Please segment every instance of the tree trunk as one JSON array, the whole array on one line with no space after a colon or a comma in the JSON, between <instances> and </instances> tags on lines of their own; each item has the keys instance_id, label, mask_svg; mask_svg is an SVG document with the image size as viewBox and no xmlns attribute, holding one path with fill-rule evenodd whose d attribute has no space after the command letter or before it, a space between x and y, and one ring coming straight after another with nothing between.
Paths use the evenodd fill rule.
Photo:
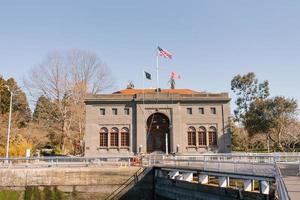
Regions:
<instances>
[{"instance_id":1,"label":"tree trunk","mask_svg":"<svg viewBox=\"0 0 300 200\"><path fill-rule=\"evenodd\" d=\"M281 138L282 132L280 127L277 133L277 143L278 149L282 152L283 151L283 147L281 143Z\"/></svg>"},{"instance_id":2,"label":"tree trunk","mask_svg":"<svg viewBox=\"0 0 300 200\"><path fill-rule=\"evenodd\" d=\"M269 135L268 133L266 137L267 149L268 153L270 153L269 139Z\"/></svg>"}]
</instances>

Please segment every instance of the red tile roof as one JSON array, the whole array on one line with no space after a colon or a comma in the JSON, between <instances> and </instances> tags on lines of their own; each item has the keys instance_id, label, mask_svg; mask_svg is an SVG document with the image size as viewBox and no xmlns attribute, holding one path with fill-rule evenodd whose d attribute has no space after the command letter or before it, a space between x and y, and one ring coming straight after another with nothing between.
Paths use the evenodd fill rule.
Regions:
<instances>
[{"instance_id":1,"label":"red tile roof","mask_svg":"<svg viewBox=\"0 0 300 200\"><path fill-rule=\"evenodd\" d=\"M137 94L143 94L143 93L147 94L156 93L156 89L124 89L113 93L114 94L128 94L132 95ZM188 89L161 89L160 93L164 93L179 94L200 94L200 92L195 91Z\"/></svg>"}]
</instances>

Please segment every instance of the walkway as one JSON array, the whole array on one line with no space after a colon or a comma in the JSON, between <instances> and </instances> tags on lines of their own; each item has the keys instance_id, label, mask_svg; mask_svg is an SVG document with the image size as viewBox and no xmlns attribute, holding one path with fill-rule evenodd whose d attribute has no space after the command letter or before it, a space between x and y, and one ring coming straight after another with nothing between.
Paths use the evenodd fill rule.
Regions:
<instances>
[{"instance_id":1,"label":"walkway","mask_svg":"<svg viewBox=\"0 0 300 200\"><path fill-rule=\"evenodd\" d=\"M299 163L287 163L283 164L279 164L280 169L283 179L284 182L287 189L288 194L291 200L299 200L300 198L300 184Z\"/></svg>"}]
</instances>

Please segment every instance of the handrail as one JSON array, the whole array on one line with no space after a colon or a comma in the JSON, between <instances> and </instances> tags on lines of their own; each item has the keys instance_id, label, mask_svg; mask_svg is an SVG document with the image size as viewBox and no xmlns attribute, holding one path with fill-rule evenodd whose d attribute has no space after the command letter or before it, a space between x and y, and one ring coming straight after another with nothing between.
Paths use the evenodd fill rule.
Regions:
<instances>
[{"instance_id":1,"label":"handrail","mask_svg":"<svg viewBox=\"0 0 300 200\"><path fill-rule=\"evenodd\" d=\"M181 159L159 158L148 158L148 160L144 158L142 165L152 167L152 166L163 167L185 167L187 168L201 170L215 172L220 172L235 173L245 175L253 175L270 177L274 177L274 162L252 162L240 160L234 161L236 160L195 160ZM257 170L254 168L260 166ZM226 166L223 165L226 164ZM264 170L261 169L264 168Z\"/></svg>"},{"instance_id":2,"label":"handrail","mask_svg":"<svg viewBox=\"0 0 300 200\"><path fill-rule=\"evenodd\" d=\"M140 169L136 171L134 175L133 175L129 178L121 185L113 191L110 195L105 198L105 200L115 199L114 198L116 197L126 188L133 182L136 183L138 181L138 177L147 169L145 168L140 168Z\"/></svg>"},{"instance_id":3,"label":"handrail","mask_svg":"<svg viewBox=\"0 0 300 200\"><path fill-rule=\"evenodd\" d=\"M274 163L275 171L276 187L277 195L278 193L279 200L290 200L286 186L284 183L281 172L276 162Z\"/></svg>"},{"instance_id":4,"label":"handrail","mask_svg":"<svg viewBox=\"0 0 300 200\"><path fill-rule=\"evenodd\" d=\"M4 157L0 157L0 160L51 160L55 159L62 160L82 160L89 159L87 160L104 159L117 159L115 158L124 159L132 158L135 157L130 155L126 156L120 156L116 155L118 156L110 156L92 157L82 157L64 156L54 156L36 157L10 157L8 158Z\"/></svg>"},{"instance_id":5,"label":"handrail","mask_svg":"<svg viewBox=\"0 0 300 200\"><path fill-rule=\"evenodd\" d=\"M133 156L103 156L101 157L27 157L21 157L1 158L0 156L0 168L5 167L38 167L42 167L46 165L47 167L54 166L67 166L65 165L74 166L80 166L85 165L83 166L98 165L102 165L106 163L110 164L113 163L124 165L123 164L130 166L131 158L132 160Z\"/></svg>"}]
</instances>

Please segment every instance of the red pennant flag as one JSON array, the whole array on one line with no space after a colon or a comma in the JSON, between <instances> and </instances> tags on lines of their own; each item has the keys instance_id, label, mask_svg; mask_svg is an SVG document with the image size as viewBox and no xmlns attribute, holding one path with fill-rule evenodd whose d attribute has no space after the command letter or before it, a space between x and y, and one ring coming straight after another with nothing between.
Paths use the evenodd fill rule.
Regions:
<instances>
[{"instance_id":1,"label":"red pennant flag","mask_svg":"<svg viewBox=\"0 0 300 200\"><path fill-rule=\"evenodd\" d=\"M170 78L171 77L173 79L181 79L181 76L175 72L171 72Z\"/></svg>"}]
</instances>

